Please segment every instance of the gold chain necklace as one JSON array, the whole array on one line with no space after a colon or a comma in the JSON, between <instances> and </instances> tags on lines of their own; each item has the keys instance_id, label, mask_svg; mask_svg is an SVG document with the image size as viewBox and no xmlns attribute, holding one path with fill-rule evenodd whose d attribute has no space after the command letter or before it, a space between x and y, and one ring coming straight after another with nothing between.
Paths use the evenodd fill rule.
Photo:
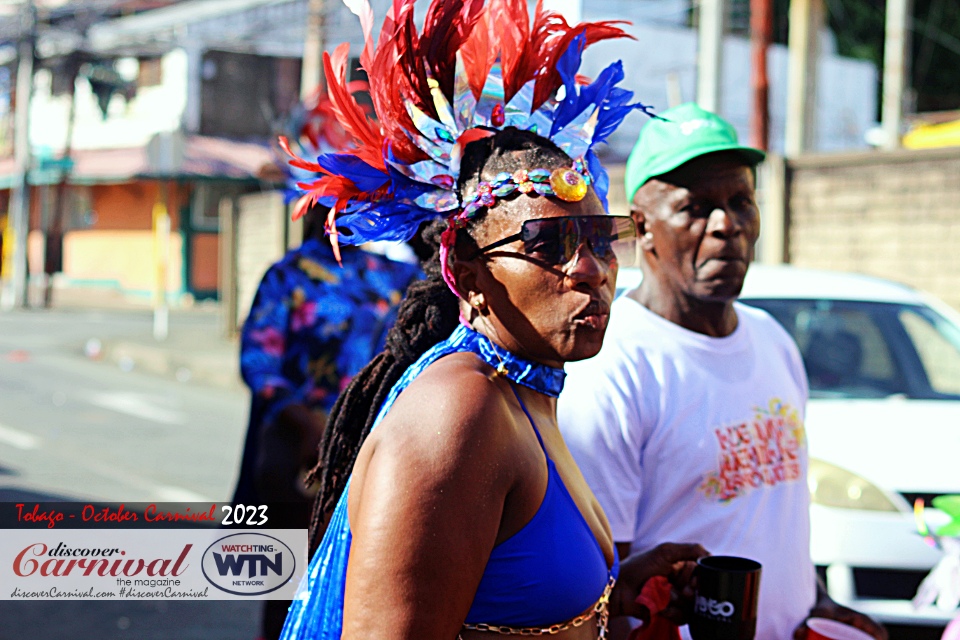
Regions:
<instances>
[{"instance_id":1,"label":"gold chain necklace","mask_svg":"<svg viewBox=\"0 0 960 640\"><path fill-rule=\"evenodd\" d=\"M564 631L581 626L588 621L596 617L599 631L598 640L604 640L607 636L607 628L609 615L608 604L611 592L615 582L615 578L611 576L600 599L589 612L580 615L564 623L538 628L520 628L482 623L478 624L464 624L463 629L494 633L502 635L531 636L539 636L556 635ZM458 636L458 640L462 640L462 637Z\"/></svg>"}]
</instances>

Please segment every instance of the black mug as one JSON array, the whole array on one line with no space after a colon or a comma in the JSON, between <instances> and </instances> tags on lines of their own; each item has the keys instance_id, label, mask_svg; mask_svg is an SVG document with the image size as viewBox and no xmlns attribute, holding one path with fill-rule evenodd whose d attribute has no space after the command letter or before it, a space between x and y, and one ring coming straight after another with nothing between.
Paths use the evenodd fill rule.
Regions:
<instances>
[{"instance_id":1,"label":"black mug","mask_svg":"<svg viewBox=\"0 0 960 640\"><path fill-rule=\"evenodd\" d=\"M696 584L696 596L689 626L691 637L695 640L753 640L756 632L757 609L761 571L761 564L749 559L731 556L710 556L699 559L695 570Z\"/></svg>"}]
</instances>

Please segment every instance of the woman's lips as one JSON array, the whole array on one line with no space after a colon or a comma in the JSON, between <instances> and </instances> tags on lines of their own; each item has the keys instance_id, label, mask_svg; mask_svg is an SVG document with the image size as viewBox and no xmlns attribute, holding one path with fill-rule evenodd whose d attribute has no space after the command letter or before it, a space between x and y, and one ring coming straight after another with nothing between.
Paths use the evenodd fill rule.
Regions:
<instances>
[{"instance_id":1,"label":"woman's lips","mask_svg":"<svg viewBox=\"0 0 960 640\"><path fill-rule=\"evenodd\" d=\"M582 311L574 317L574 323L594 329L601 330L605 328L609 319L609 305L598 302L592 302Z\"/></svg>"}]
</instances>

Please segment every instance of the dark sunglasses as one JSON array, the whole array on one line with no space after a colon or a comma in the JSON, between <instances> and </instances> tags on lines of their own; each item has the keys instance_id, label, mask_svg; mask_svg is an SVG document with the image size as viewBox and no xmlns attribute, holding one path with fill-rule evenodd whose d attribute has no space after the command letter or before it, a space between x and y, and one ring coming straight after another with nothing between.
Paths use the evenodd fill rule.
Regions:
<instances>
[{"instance_id":1,"label":"dark sunglasses","mask_svg":"<svg viewBox=\"0 0 960 640\"><path fill-rule=\"evenodd\" d=\"M518 240L523 241L523 254L552 266L564 265L572 260L581 246L587 246L598 259L608 263L617 262L621 267L635 266L640 262L636 226L632 217L615 215L587 215L530 219L523 222L519 233L509 236L478 249L473 258Z\"/></svg>"}]
</instances>

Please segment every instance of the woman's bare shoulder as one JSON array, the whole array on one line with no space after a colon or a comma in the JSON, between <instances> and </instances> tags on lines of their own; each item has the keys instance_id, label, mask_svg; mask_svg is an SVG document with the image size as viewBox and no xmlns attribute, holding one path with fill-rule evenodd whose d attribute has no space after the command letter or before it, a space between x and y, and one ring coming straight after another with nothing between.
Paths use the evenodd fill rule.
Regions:
<instances>
[{"instance_id":1,"label":"woman's bare shoulder","mask_svg":"<svg viewBox=\"0 0 960 640\"><path fill-rule=\"evenodd\" d=\"M499 456L510 449L517 434L509 384L472 353L456 353L442 358L428 367L400 395L378 429L378 450L396 450L406 456L442 457L452 464L467 457L478 463L489 456Z\"/></svg>"},{"instance_id":2,"label":"woman's bare shoulder","mask_svg":"<svg viewBox=\"0 0 960 640\"><path fill-rule=\"evenodd\" d=\"M398 398L388 414L367 440L356 465L347 508L353 537L347 581L346 624L370 625L369 603L388 600L403 618L428 616L432 620L416 622L422 627L447 615L450 628L460 626L500 532L508 497L521 478L517 463L516 425L509 385L472 354L452 354L429 366ZM442 595L446 606L432 609L438 593ZM438 637L445 634L427 633L416 637ZM385 585L391 585L385 596Z\"/></svg>"}]
</instances>

